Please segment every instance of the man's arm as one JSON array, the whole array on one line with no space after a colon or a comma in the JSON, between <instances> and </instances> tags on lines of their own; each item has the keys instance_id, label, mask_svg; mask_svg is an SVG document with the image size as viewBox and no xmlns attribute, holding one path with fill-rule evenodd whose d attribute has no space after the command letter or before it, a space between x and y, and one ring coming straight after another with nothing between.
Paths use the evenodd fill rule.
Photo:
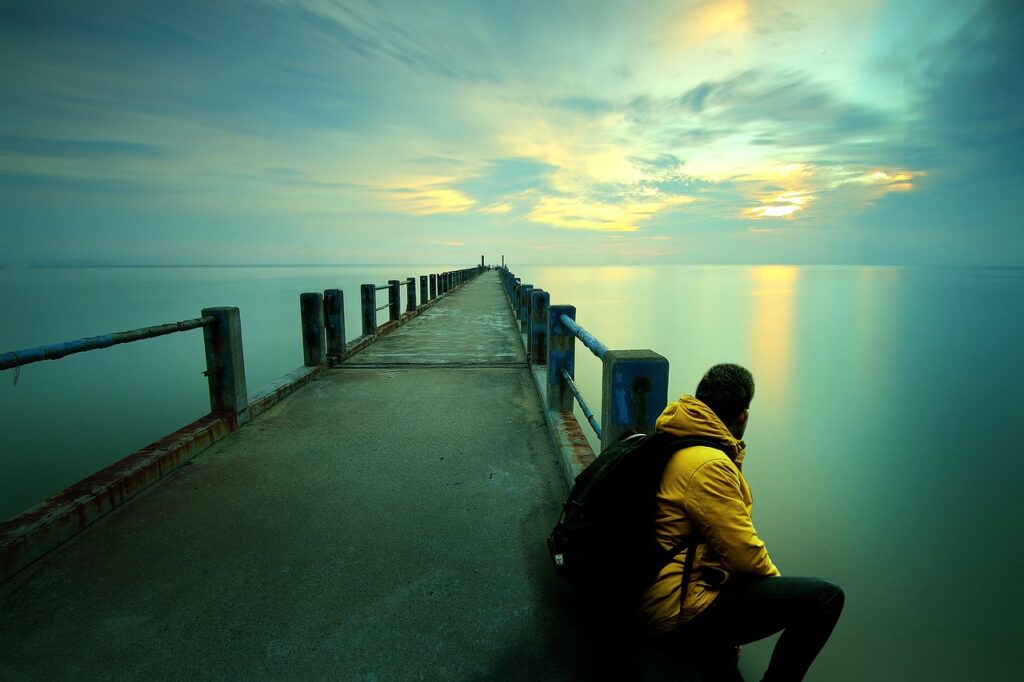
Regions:
<instances>
[{"instance_id":1,"label":"man's arm","mask_svg":"<svg viewBox=\"0 0 1024 682\"><path fill-rule=\"evenodd\" d=\"M725 567L732 572L768 576L781 575L770 558L764 544L757 535L742 494L739 473L731 463L718 457L704 463L693 473L686 498L686 510L710 544L722 556Z\"/></svg>"}]
</instances>

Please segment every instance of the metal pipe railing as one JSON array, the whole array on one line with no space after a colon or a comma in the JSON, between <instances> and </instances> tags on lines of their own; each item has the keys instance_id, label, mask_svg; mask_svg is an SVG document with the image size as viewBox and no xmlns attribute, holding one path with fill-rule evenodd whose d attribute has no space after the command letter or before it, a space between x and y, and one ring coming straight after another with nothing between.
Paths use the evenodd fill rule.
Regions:
<instances>
[{"instance_id":1,"label":"metal pipe railing","mask_svg":"<svg viewBox=\"0 0 1024 682\"><path fill-rule=\"evenodd\" d=\"M579 389L567 371L563 368L562 376L567 383L569 389L590 424L599 438L601 437L601 428L591 410L583 398Z\"/></svg>"},{"instance_id":2,"label":"metal pipe railing","mask_svg":"<svg viewBox=\"0 0 1024 682\"><path fill-rule=\"evenodd\" d=\"M589 332L578 324L572 319L564 315L561 315L562 323L597 357L603 360L609 349Z\"/></svg>"},{"instance_id":3,"label":"metal pipe railing","mask_svg":"<svg viewBox=\"0 0 1024 682\"><path fill-rule=\"evenodd\" d=\"M536 366L547 365L544 395L547 411L571 414L577 402L600 439L603 451L627 432L652 432L657 419L667 404L668 386L668 360L651 350L612 350L576 322L576 309L572 305L550 305L550 295L538 287L523 282L504 265L500 270L501 279L513 313L520 323L520 330L526 335L524 342L529 364ZM584 402L575 381L575 343L577 339L601 361L601 418L599 423Z\"/></svg>"},{"instance_id":4,"label":"metal pipe railing","mask_svg":"<svg viewBox=\"0 0 1024 682\"><path fill-rule=\"evenodd\" d=\"M196 329L213 324L215 319L212 315L188 320L70 341L0 354L0 371L45 360L56 360L73 354L110 347L116 345Z\"/></svg>"}]
</instances>

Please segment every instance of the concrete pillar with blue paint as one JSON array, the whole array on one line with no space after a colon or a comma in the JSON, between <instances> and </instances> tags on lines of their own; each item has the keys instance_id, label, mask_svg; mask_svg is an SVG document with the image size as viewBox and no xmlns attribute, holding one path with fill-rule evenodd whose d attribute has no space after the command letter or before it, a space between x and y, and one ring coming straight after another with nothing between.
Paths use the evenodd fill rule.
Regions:
<instances>
[{"instance_id":1,"label":"concrete pillar with blue paint","mask_svg":"<svg viewBox=\"0 0 1024 682\"><path fill-rule=\"evenodd\" d=\"M545 365L547 361L547 336L548 332L550 296L548 292L541 290L534 290L531 294L531 300L530 329L528 349L529 355L528 362L535 365Z\"/></svg>"},{"instance_id":2,"label":"concrete pillar with blue paint","mask_svg":"<svg viewBox=\"0 0 1024 682\"><path fill-rule=\"evenodd\" d=\"M667 406L669 363L666 358L650 350L608 350L603 357L601 439L602 451L613 444L627 431L653 433L656 419Z\"/></svg>"},{"instance_id":3,"label":"concrete pillar with blue paint","mask_svg":"<svg viewBox=\"0 0 1024 682\"><path fill-rule=\"evenodd\" d=\"M519 303L520 311L519 315L520 325L520 332L526 335L529 331L530 299L530 295L533 290L533 284L525 284L520 287L520 296Z\"/></svg>"},{"instance_id":4,"label":"concrete pillar with blue paint","mask_svg":"<svg viewBox=\"0 0 1024 682\"><path fill-rule=\"evenodd\" d=\"M551 305L548 311L548 336L547 409L563 412L569 412L573 410L574 399L572 393L562 375L563 369L570 377L574 379L575 335L562 321L562 315L575 321L576 309L572 305Z\"/></svg>"}]
</instances>

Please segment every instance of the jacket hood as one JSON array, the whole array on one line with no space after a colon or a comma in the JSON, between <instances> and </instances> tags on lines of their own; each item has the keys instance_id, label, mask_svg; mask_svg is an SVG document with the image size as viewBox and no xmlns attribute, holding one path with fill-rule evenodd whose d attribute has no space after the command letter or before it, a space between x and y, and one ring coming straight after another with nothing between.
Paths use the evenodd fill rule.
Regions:
<instances>
[{"instance_id":1,"label":"jacket hood","mask_svg":"<svg viewBox=\"0 0 1024 682\"><path fill-rule=\"evenodd\" d=\"M669 403L656 422L656 429L682 437L695 436L720 443L725 454L739 466L744 458L745 443L735 438L719 418L706 404L692 396L682 396L679 400Z\"/></svg>"}]
</instances>

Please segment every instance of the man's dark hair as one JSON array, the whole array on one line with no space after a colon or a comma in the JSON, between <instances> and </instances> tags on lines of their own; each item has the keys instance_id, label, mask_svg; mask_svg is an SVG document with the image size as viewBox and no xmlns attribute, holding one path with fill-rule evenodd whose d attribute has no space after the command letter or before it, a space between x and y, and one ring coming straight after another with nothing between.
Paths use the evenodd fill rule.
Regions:
<instances>
[{"instance_id":1,"label":"man's dark hair","mask_svg":"<svg viewBox=\"0 0 1024 682\"><path fill-rule=\"evenodd\" d=\"M701 380L697 388L695 397L710 407L726 426L731 426L742 412L748 408L754 395L754 381L750 372L742 366L731 364L719 364L710 368Z\"/></svg>"}]
</instances>

